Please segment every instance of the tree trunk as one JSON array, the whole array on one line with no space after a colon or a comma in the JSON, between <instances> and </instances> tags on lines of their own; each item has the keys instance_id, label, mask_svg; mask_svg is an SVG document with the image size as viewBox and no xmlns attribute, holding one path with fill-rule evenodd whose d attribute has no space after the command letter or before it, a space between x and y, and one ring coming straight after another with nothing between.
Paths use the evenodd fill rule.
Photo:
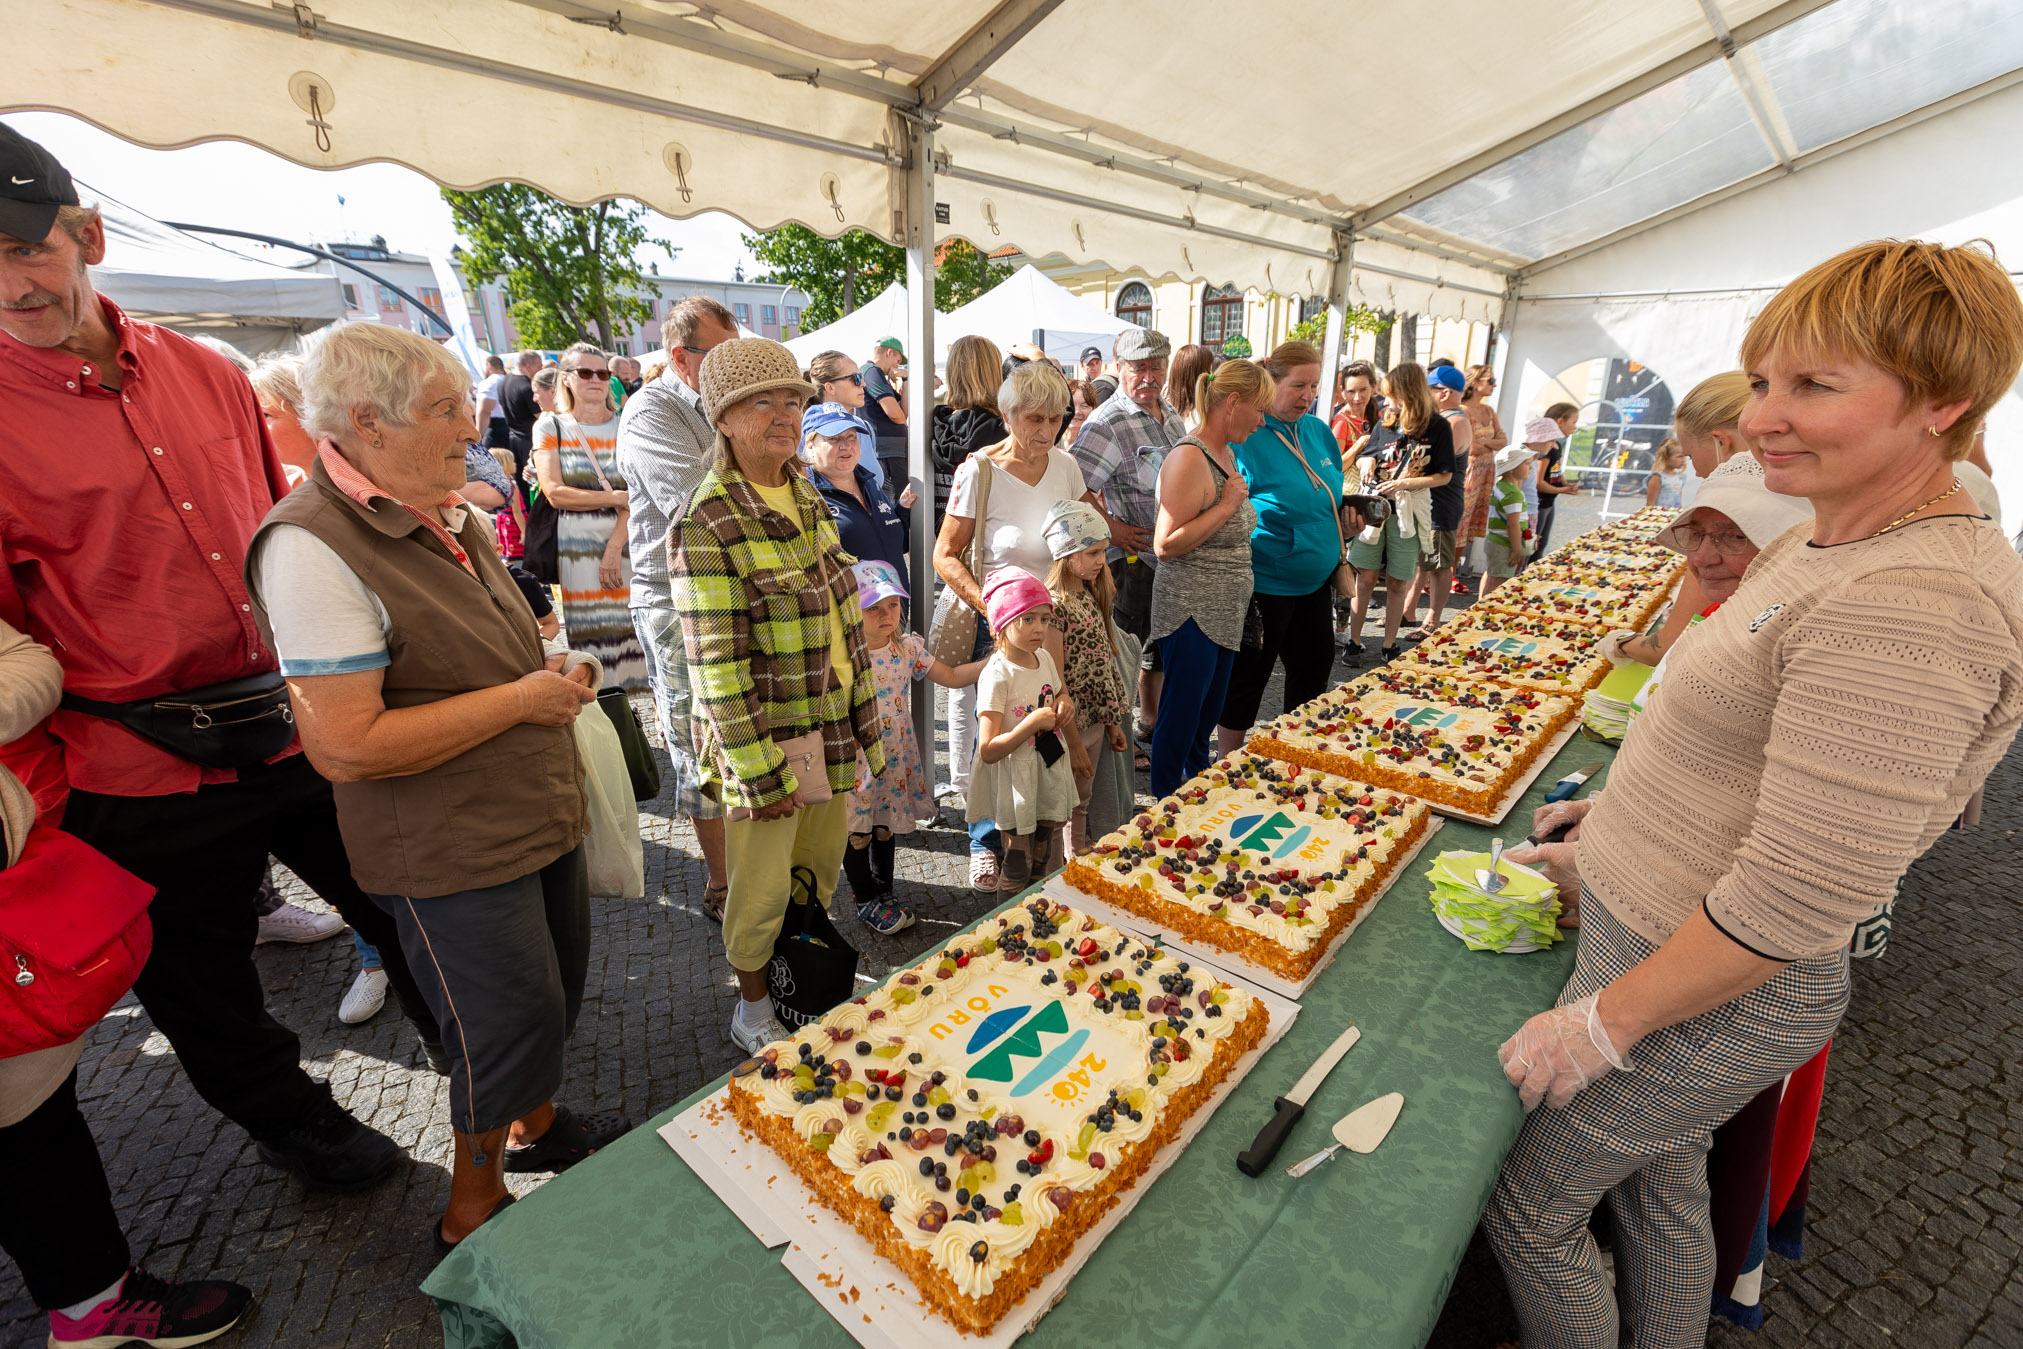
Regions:
<instances>
[{"instance_id":1,"label":"tree trunk","mask_svg":"<svg viewBox=\"0 0 2023 1349\"><path fill-rule=\"evenodd\" d=\"M853 265L846 265L843 280L842 307L842 316L846 316L856 308L854 297L856 269Z\"/></svg>"},{"instance_id":2,"label":"tree trunk","mask_svg":"<svg viewBox=\"0 0 2023 1349\"><path fill-rule=\"evenodd\" d=\"M1392 364L1392 340L1396 315L1391 311L1379 311L1376 326L1372 329L1373 343L1373 362L1380 371L1388 371Z\"/></svg>"},{"instance_id":3,"label":"tree trunk","mask_svg":"<svg viewBox=\"0 0 2023 1349\"><path fill-rule=\"evenodd\" d=\"M1417 362L1417 314L1406 314L1400 317L1397 327L1399 339L1399 363Z\"/></svg>"}]
</instances>

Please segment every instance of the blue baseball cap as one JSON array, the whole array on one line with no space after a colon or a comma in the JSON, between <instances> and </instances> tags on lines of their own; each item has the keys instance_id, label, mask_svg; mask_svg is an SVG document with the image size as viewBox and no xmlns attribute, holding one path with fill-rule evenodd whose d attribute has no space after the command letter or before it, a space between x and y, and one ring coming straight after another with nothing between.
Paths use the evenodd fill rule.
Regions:
<instances>
[{"instance_id":1,"label":"blue baseball cap","mask_svg":"<svg viewBox=\"0 0 2023 1349\"><path fill-rule=\"evenodd\" d=\"M857 562L852 569L857 582L860 607L868 609L888 598L910 599L910 594L898 572L890 563L876 559Z\"/></svg>"},{"instance_id":2,"label":"blue baseball cap","mask_svg":"<svg viewBox=\"0 0 2023 1349\"><path fill-rule=\"evenodd\" d=\"M855 431L869 440L874 437L873 429L868 422L840 403L826 402L810 407L803 416L802 427L803 434L819 434L831 437L837 436L846 431Z\"/></svg>"},{"instance_id":3,"label":"blue baseball cap","mask_svg":"<svg viewBox=\"0 0 2023 1349\"><path fill-rule=\"evenodd\" d=\"M1451 365L1430 369L1427 374L1429 387L1443 387L1455 392L1463 392L1466 387L1466 378L1462 371Z\"/></svg>"}]
</instances>

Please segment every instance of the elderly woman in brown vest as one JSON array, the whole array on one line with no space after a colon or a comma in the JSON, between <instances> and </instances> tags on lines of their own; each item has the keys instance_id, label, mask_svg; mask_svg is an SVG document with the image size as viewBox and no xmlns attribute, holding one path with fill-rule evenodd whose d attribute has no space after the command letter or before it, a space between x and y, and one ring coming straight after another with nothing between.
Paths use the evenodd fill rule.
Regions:
<instances>
[{"instance_id":1,"label":"elderly woman in brown vest","mask_svg":"<svg viewBox=\"0 0 2023 1349\"><path fill-rule=\"evenodd\" d=\"M274 506L254 538L247 569L258 621L280 659L306 754L335 787L341 829L357 883L394 917L417 980L446 1032L455 1150L451 1199L435 1235L444 1251L509 1202L503 1171L556 1171L586 1156L630 1127L616 1114L581 1115L552 1104L586 978L589 933L583 783L571 726L602 674L594 662L542 642L531 610L500 560L489 524L458 495L470 418L467 372L442 346L407 331L363 323L330 329L302 360L303 425L321 441L309 483Z\"/></svg>"},{"instance_id":2,"label":"elderly woman in brown vest","mask_svg":"<svg viewBox=\"0 0 2023 1349\"><path fill-rule=\"evenodd\" d=\"M700 367L703 413L716 432L714 465L695 490L670 540L674 603L680 612L696 709L694 735L705 791L719 792L728 812L725 836L730 890L722 921L723 938L742 996L729 1030L748 1054L788 1035L770 1010L766 972L790 902L828 904L839 877L848 835L847 793L855 786L860 751L873 775L885 770L877 697L851 563L826 504L799 470L802 416L814 393L787 349L767 339L735 339L712 348Z\"/></svg>"}]
</instances>

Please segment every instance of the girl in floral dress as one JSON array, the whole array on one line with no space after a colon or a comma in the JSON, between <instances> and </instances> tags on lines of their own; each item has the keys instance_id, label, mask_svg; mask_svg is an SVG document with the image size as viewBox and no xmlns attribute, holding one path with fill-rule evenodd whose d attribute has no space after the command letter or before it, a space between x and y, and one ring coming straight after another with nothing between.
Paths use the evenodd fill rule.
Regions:
<instances>
[{"instance_id":1,"label":"girl in floral dress","mask_svg":"<svg viewBox=\"0 0 2023 1349\"><path fill-rule=\"evenodd\" d=\"M1052 508L1042 530L1054 562L1047 578L1056 626L1060 629L1066 688L1077 710L1076 735L1067 738L1077 795L1065 842L1067 856L1084 854L1094 841L1088 831L1088 808L1094 780L1096 755L1105 747L1120 754L1128 747L1123 727L1130 706L1120 672L1118 645L1111 615L1114 599L1113 582L1105 560L1109 539L1106 523L1093 507L1082 501L1065 501Z\"/></svg>"},{"instance_id":2,"label":"girl in floral dress","mask_svg":"<svg viewBox=\"0 0 2023 1349\"><path fill-rule=\"evenodd\" d=\"M937 814L910 716L909 684L925 676L948 688L974 685L985 661L979 660L952 669L930 656L919 633L901 633L903 607L910 595L893 565L877 560L856 563L854 568L872 672L877 681L881 731L888 759L885 774L873 778L860 754L857 785L849 795L849 845L844 854L844 870L853 890L860 919L875 931L889 935L914 923L912 912L892 902L895 836L915 832L917 822Z\"/></svg>"}]
</instances>

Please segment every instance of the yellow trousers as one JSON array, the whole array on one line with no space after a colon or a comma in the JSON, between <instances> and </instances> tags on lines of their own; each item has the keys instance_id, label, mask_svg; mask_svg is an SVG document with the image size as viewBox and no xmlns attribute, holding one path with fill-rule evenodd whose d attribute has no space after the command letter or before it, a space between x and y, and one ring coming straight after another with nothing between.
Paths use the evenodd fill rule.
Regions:
<instances>
[{"instance_id":1,"label":"yellow trousers","mask_svg":"<svg viewBox=\"0 0 2023 1349\"><path fill-rule=\"evenodd\" d=\"M848 796L840 792L824 803L798 808L792 815L776 820L727 820L725 832L729 888L722 929L731 967L749 973L766 969L791 897L791 870L802 866L814 873L816 897L826 910L838 880L848 837Z\"/></svg>"}]
</instances>

